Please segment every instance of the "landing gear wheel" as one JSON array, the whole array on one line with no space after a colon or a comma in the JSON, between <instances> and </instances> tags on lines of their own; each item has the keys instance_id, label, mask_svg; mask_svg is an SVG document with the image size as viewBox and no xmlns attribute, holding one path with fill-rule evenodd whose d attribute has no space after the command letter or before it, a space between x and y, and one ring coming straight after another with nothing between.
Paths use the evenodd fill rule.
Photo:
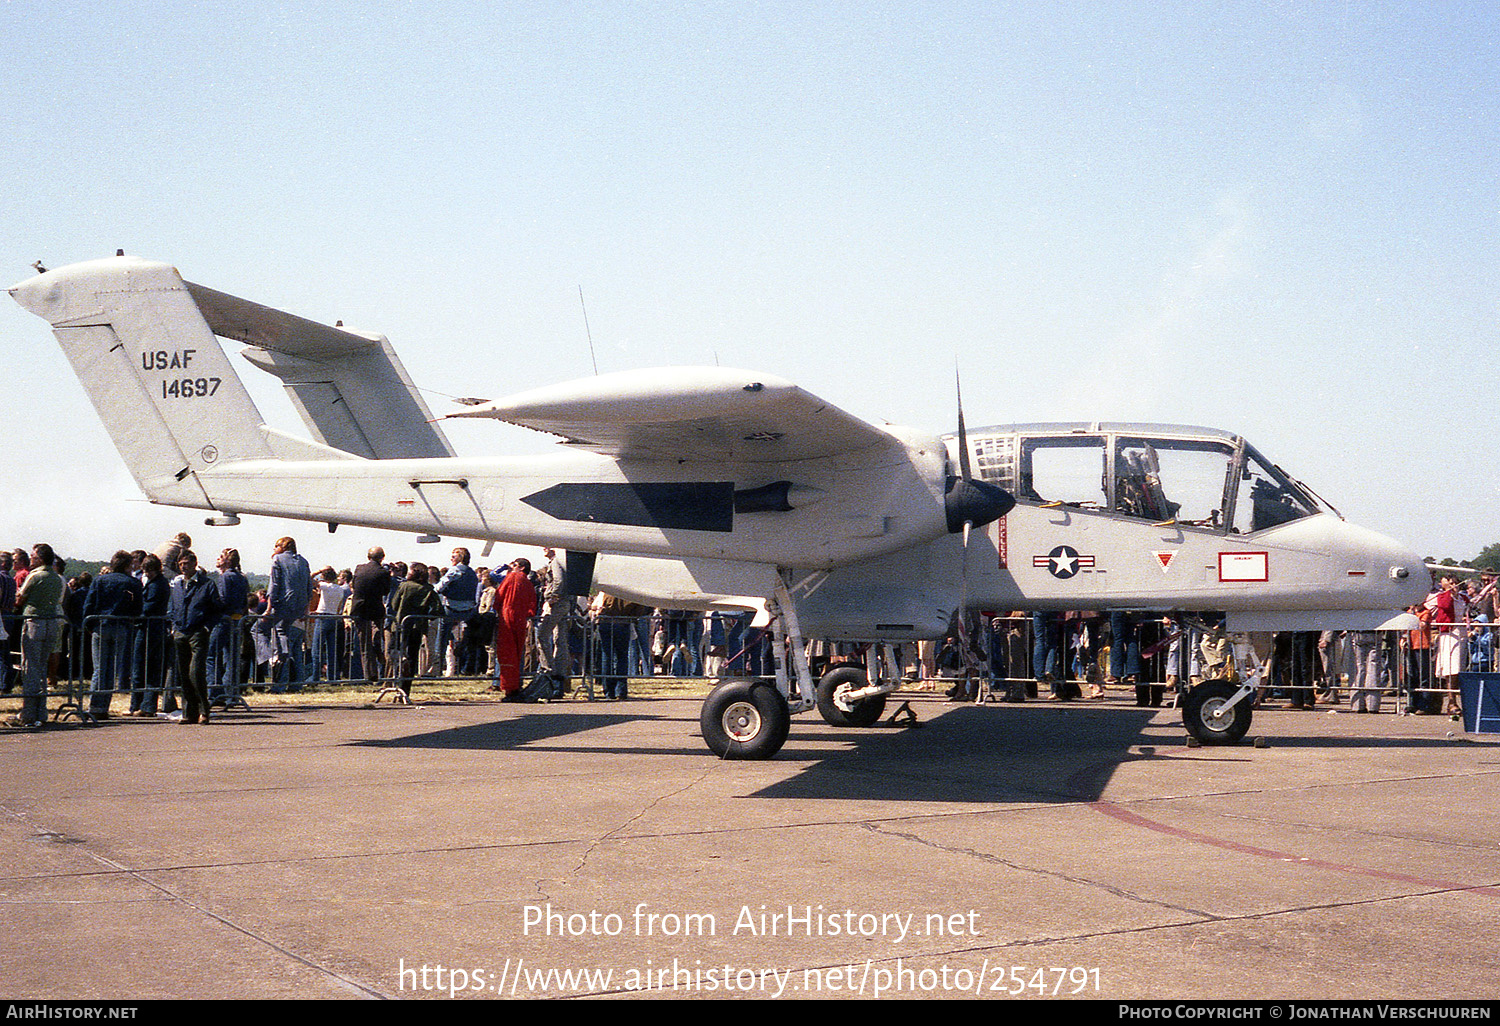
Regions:
<instances>
[{"instance_id":1,"label":"landing gear wheel","mask_svg":"<svg viewBox=\"0 0 1500 1026\"><path fill-rule=\"evenodd\" d=\"M1199 684L1190 691L1183 702L1183 719L1188 732L1204 744L1231 744L1240 740L1247 732L1251 722L1252 710L1248 698L1226 711L1224 707L1239 689L1236 685L1220 681L1210 681Z\"/></svg>"},{"instance_id":2,"label":"landing gear wheel","mask_svg":"<svg viewBox=\"0 0 1500 1026\"><path fill-rule=\"evenodd\" d=\"M854 704L848 712L839 707L838 701L851 692L864 688L868 683L865 673L857 667L845 666L833 669L820 678L816 691L817 707L826 722L835 727L870 727L879 721L885 709L886 699L884 695L864 699Z\"/></svg>"},{"instance_id":3,"label":"landing gear wheel","mask_svg":"<svg viewBox=\"0 0 1500 1026\"><path fill-rule=\"evenodd\" d=\"M730 680L717 685L704 702L700 714L700 725L704 739L711 751L723 759L746 760L770 758L782 747L789 733L790 710L785 699L773 684L754 680Z\"/></svg>"}]
</instances>

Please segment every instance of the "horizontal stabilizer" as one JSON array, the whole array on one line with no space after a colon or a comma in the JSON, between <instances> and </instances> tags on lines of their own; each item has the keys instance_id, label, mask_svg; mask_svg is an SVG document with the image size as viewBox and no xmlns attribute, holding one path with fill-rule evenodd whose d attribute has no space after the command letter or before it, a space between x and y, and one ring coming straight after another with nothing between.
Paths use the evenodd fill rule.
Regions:
<instances>
[{"instance_id":1,"label":"horizontal stabilizer","mask_svg":"<svg viewBox=\"0 0 1500 1026\"><path fill-rule=\"evenodd\" d=\"M385 336L368 335L328 326L189 282L185 285L215 335L248 344L243 354L254 365L279 377L308 429L322 443L363 458L382 459L454 456L452 449Z\"/></svg>"}]
</instances>

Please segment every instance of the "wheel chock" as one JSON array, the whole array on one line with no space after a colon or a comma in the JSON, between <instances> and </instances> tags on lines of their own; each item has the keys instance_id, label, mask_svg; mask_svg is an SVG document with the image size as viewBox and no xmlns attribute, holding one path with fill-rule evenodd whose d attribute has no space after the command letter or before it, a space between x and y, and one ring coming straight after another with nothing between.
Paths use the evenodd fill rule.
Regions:
<instances>
[{"instance_id":1,"label":"wheel chock","mask_svg":"<svg viewBox=\"0 0 1500 1026\"><path fill-rule=\"evenodd\" d=\"M903 703L887 720L888 725L907 727L922 727L922 723L918 721L915 711L911 708L911 704L909 700Z\"/></svg>"}]
</instances>

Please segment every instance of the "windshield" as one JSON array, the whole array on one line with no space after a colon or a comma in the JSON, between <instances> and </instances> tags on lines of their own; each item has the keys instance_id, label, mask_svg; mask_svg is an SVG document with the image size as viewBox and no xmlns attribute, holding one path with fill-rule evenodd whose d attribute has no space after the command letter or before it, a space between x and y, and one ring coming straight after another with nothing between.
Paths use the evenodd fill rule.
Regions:
<instances>
[{"instance_id":1,"label":"windshield","mask_svg":"<svg viewBox=\"0 0 1500 1026\"><path fill-rule=\"evenodd\" d=\"M1234 506L1233 533L1251 533L1315 514L1318 510L1306 494L1253 449L1247 447Z\"/></svg>"}]
</instances>

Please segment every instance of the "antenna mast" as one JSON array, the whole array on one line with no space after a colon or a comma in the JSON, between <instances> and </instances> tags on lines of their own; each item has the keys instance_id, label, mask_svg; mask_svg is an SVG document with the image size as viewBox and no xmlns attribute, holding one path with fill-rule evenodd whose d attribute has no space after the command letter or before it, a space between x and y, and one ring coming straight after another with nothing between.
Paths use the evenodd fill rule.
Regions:
<instances>
[{"instance_id":1,"label":"antenna mast","mask_svg":"<svg viewBox=\"0 0 1500 1026\"><path fill-rule=\"evenodd\" d=\"M580 303L582 310L594 373L597 377L599 374L595 352L592 340L582 288L580 284L578 288Z\"/></svg>"}]
</instances>

